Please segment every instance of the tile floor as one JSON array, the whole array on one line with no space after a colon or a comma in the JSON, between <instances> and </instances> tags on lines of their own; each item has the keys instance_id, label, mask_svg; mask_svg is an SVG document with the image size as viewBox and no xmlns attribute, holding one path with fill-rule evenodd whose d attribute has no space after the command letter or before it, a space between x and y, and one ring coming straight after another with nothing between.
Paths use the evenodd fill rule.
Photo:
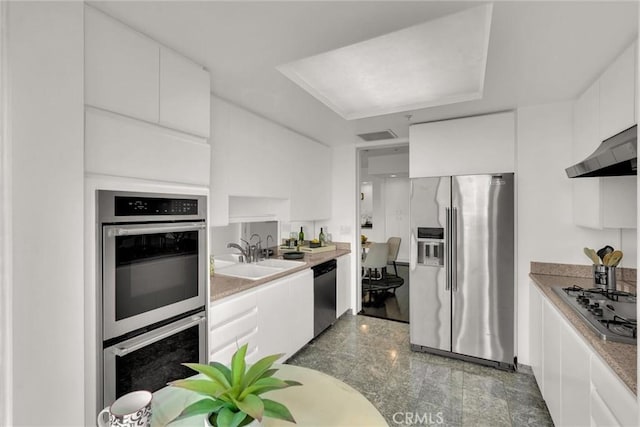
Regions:
<instances>
[{"instance_id":1,"label":"tile floor","mask_svg":"<svg viewBox=\"0 0 640 427\"><path fill-rule=\"evenodd\" d=\"M375 405L391 426L412 425L489 426L554 426L530 369L524 367L517 373L507 372L470 363L429 354L412 352L409 347L409 324L368 317L345 314L340 320L290 359L288 363L307 367L327 373L347 383L359 391Z\"/></svg>"}]
</instances>

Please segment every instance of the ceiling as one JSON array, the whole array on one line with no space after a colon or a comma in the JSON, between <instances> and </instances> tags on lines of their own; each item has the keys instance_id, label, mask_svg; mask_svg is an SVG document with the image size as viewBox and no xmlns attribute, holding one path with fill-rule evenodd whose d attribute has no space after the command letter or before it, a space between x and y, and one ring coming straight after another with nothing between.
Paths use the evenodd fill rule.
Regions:
<instances>
[{"instance_id":1,"label":"ceiling","mask_svg":"<svg viewBox=\"0 0 640 427\"><path fill-rule=\"evenodd\" d=\"M401 138L408 138L408 124L512 109L519 106L540 104L573 99L598 77L599 73L638 35L638 2L592 1L499 1L494 3L483 99L355 120L346 120L291 81L275 68L280 65L363 41L479 5L486 2L426 1L326 1L254 2L238 1L108 1L90 3L153 38L206 66L211 74L211 89L214 94L326 145L354 144L361 141L355 134L391 129Z\"/></svg>"}]
</instances>

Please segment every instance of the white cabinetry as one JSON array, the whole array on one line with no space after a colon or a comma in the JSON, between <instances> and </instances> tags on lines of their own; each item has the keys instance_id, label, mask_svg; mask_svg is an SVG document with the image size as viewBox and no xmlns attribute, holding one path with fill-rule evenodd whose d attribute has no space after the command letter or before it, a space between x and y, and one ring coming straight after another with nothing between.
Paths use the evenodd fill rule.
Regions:
<instances>
[{"instance_id":1,"label":"white cabinetry","mask_svg":"<svg viewBox=\"0 0 640 427\"><path fill-rule=\"evenodd\" d=\"M575 330L568 325L563 324L561 328L561 336L562 348L560 364L562 368L562 391L561 395L562 407L562 420L561 425L577 425L586 426L590 424L589 417L589 405L590 389L589 376L584 373L589 372L590 360L590 351L584 342L582 338L578 336Z\"/></svg>"},{"instance_id":2,"label":"white cabinetry","mask_svg":"<svg viewBox=\"0 0 640 427\"><path fill-rule=\"evenodd\" d=\"M638 405L635 397L608 366L604 364L600 358L584 339L569 323L553 304L539 291L536 285L531 282L530 289L531 303L530 322L532 326L531 345L531 358L533 371L554 423L560 426L637 426L637 417Z\"/></svg>"},{"instance_id":3,"label":"white cabinetry","mask_svg":"<svg viewBox=\"0 0 640 427\"><path fill-rule=\"evenodd\" d=\"M543 370L544 398L550 413L554 421L562 419L562 415L563 403L561 399L561 378L562 374L561 359L561 328L562 320L559 314L550 304L546 303L543 306L543 335L544 339L543 352Z\"/></svg>"},{"instance_id":4,"label":"white cabinetry","mask_svg":"<svg viewBox=\"0 0 640 427\"><path fill-rule=\"evenodd\" d=\"M208 137L210 132L209 112L210 100L210 82L209 73L200 66L178 54L164 47L160 47L160 70L159 123L165 126L202 136Z\"/></svg>"},{"instance_id":5,"label":"white cabinetry","mask_svg":"<svg viewBox=\"0 0 640 427\"><path fill-rule=\"evenodd\" d=\"M336 284L337 288L336 293L336 317L340 317L343 314L351 307L351 282L350 278L351 272L351 254L347 254L337 258L337 273Z\"/></svg>"},{"instance_id":6,"label":"white cabinetry","mask_svg":"<svg viewBox=\"0 0 640 427\"><path fill-rule=\"evenodd\" d=\"M283 353L282 361L286 360L313 338L313 272L309 269L259 287L257 291L258 307L258 345L260 357L272 354Z\"/></svg>"},{"instance_id":7,"label":"white cabinetry","mask_svg":"<svg viewBox=\"0 0 640 427\"><path fill-rule=\"evenodd\" d=\"M602 141L634 125L636 121L635 117L636 55L636 43L634 42L607 68L600 78L600 131L599 136Z\"/></svg>"},{"instance_id":8,"label":"white cabinetry","mask_svg":"<svg viewBox=\"0 0 640 427\"><path fill-rule=\"evenodd\" d=\"M594 353L591 357L591 368L590 373L592 394L591 392L591 403L600 407L591 419L597 419L601 417L608 421L606 425L632 426L638 426L638 405L635 397L617 378L610 368L603 363L599 356ZM609 422L613 419L616 422ZM594 424L597 425L604 425L606 424Z\"/></svg>"},{"instance_id":9,"label":"white cabinetry","mask_svg":"<svg viewBox=\"0 0 640 427\"><path fill-rule=\"evenodd\" d=\"M510 172L515 171L515 123L514 112L501 113L412 125L409 130L410 162L410 177L425 177Z\"/></svg>"},{"instance_id":10,"label":"white cabinetry","mask_svg":"<svg viewBox=\"0 0 640 427\"><path fill-rule=\"evenodd\" d=\"M544 395L544 385L542 369L543 351L543 322L542 324L543 297L535 286L531 285L529 290L530 298L530 361L533 372L537 380L540 390Z\"/></svg>"},{"instance_id":11,"label":"white cabinetry","mask_svg":"<svg viewBox=\"0 0 640 427\"><path fill-rule=\"evenodd\" d=\"M85 7L85 103L97 107L147 121L158 122L159 82L158 66L159 62L159 46L150 39L96 10L90 7Z\"/></svg>"},{"instance_id":12,"label":"white cabinetry","mask_svg":"<svg viewBox=\"0 0 640 427\"><path fill-rule=\"evenodd\" d=\"M248 343L247 359L252 362L271 354L283 353L282 361L286 360L313 338L313 272L309 269L302 271L212 303L209 310L209 361L228 362L239 346Z\"/></svg>"},{"instance_id":13,"label":"white cabinetry","mask_svg":"<svg viewBox=\"0 0 640 427\"><path fill-rule=\"evenodd\" d=\"M257 294L253 289L212 303L209 309L209 361L218 361L222 363L229 363L232 356L239 346L249 343L247 354L247 360L254 362L259 358L258 349L258 313Z\"/></svg>"},{"instance_id":14,"label":"white cabinetry","mask_svg":"<svg viewBox=\"0 0 640 427\"><path fill-rule=\"evenodd\" d=\"M116 20L89 6L85 6L85 104L102 109L203 137L209 137L210 86L209 74L204 68Z\"/></svg>"},{"instance_id":15,"label":"white cabinetry","mask_svg":"<svg viewBox=\"0 0 640 427\"><path fill-rule=\"evenodd\" d=\"M306 221L326 219L331 216L331 152L329 148L246 110L214 96L212 100L211 129L212 150L211 157L211 201L212 225L222 226L236 220L237 212L242 212L242 216L267 220L291 221L295 220Z\"/></svg>"},{"instance_id":16,"label":"white cabinetry","mask_svg":"<svg viewBox=\"0 0 640 427\"><path fill-rule=\"evenodd\" d=\"M633 125L635 120L635 42L604 72L602 76L575 101L574 107L573 163L581 161L594 152L602 141ZM636 176L616 177L576 178L572 179L573 193L573 218L576 225L597 229L608 228L636 228L636 193L637 181Z\"/></svg>"}]
</instances>

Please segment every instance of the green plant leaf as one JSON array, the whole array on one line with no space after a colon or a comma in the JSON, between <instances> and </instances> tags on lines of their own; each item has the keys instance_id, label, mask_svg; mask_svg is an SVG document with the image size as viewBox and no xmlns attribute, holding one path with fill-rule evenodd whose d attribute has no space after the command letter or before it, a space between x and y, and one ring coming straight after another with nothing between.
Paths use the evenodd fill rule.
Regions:
<instances>
[{"instance_id":1,"label":"green plant leaf","mask_svg":"<svg viewBox=\"0 0 640 427\"><path fill-rule=\"evenodd\" d=\"M216 398L223 393L225 389L215 382L208 379L184 379L182 380L177 380L169 383L170 386L177 387L197 392L204 395L210 396Z\"/></svg>"},{"instance_id":2,"label":"green plant leaf","mask_svg":"<svg viewBox=\"0 0 640 427\"><path fill-rule=\"evenodd\" d=\"M221 386L228 389L231 385L227 380L223 372L219 371L216 367L204 364L190 363L183 363L183 365L188 367L193 370L205 375L206 376L217 383Z\"/></svg>"},{"instance_id":3,"label":"green plant leaf","mask_svg":"<svg viewBox=\"0 0 640 427\"><path fill-rule=\"evenodd\" d=\"M236 413L227 407L225 407L220 410L217 417L216 424L220 427L227 427L232 425L233 419Z\"/></svg>"},{"instance_id":4,"label":"green plant leaf","mask_svg":"<svg viewBox=\"0 0 640 427\"><path fill-rule=\"evenodd\" d=\"M284 382L288 384L290 386L302 386L303 384L297 381L291 380L284 380Z\"/></svg>"},{"instance_id":5,"label":"green plant leaf","mask_svg":"<svg viewBox=\"0 0 640 427\"><path fill-rule=\"evenodd\" d=\"M243 400L238 400L236 403L239 409L258 421L262 421L264 410L264 405L262 400L257 396L252 394L248 394Z\"/></svg>"},{"instance_id":6,"label":"green plant leaf","mask_svg":"<svg viewBox=\"0 0 640 427\"><path fill-rule=\"evenodd\" d=\"M296 422L289 410L284 405L269 399L262 399L264 406L264 416L279 419L296 423Z\"/></svg>"},{"instance_id":7,"label":"green plant leaf","mask_svg":"<svg viewBox=\"0 0 640 427\"><path fill-rule=\"evenodd\" d=\"M252 385L254 381L260 378L262 374L270 368L278 359L285 354L275 354L273 355L267 356L261 359L254 364L248 369L244 379L243 385L246 387Z\"/></svg>"},{"instance_id":8,"label":"green plant leaf","mask_svg":"<svg viewBox=\"0 0 640 427\"><path fill-rule=\"evenodd\" d=\"M279 369L273 368L265 371L260 377L261 378L265 378L273 376L278 370Z\"/></svg>"},{"instance_id":9,"label":"green plant leaf","mask_svg":"<svg viewBox=\"0 0 640 427\"><path fill-rule=\"evenodd\" d=\"M237 427L244 421L247 416L248 415L244 412L236 412L233 417L232 421L229 427Z\"/></svg>"},{"instance_id":10,"label":"green plant leaf","mask_svg":"<svg viewBox=\"0 0 640 427\"><path fill-rule=\"evenodd\" d=\"M222 408L224 407L224 402L217 401L207 398L205 398L194 403L190 405L186 408L174 419L171 422L179 420L196 415L206 414L218 412Z\"/></svg>"},{"instance_id":11,"label":"green plant leaf","mask_svg":"<svg viewBox=\"0 0 640 427\"><path fill-rule=\"evenodd\" d=\"M232 380L231 372L229 368L223 364L218 362L210 362L209 365L217 369L221 372L223 373L229 384L231 384Z\"/></svg>"},{"instance_id":12,"label":"green plant leaf","mask_svg":"<svg viewBox=\"0 0 640 427\"><path fill-rule=\"evenodd\" d=\"M248 345L249 344L245 344L236 351L232 357L231 367L232 381L232 386L241 385L244 377L246 365L245 358L246 353Z\"/></svg>"},{"instance_id":13,"label":"green plant leaf","mask_svg":"<svg viewBox=\"0 0 640 427\"><path fill-rule=\"evenodd\" d=\"M239 399L244 399L247 395L252 394L258 395L272 390L281 389L291 386L286 382L276 378L270 377L268 378L262 378L258 380L252 385L243 390L238 398Z\"/></svg>"}]
</instances>

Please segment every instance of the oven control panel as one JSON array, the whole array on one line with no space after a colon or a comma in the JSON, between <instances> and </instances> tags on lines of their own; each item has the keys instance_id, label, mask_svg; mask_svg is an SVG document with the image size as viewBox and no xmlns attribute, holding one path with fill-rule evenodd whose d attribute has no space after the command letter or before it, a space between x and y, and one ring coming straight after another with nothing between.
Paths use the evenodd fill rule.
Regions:
<instances>
[{"instance_id":1,"label":"oven control panel","mask_svg":"<svg viewBox=\"0 0 640 427\"><path fill-rule=\"evenodd\" d=\"M176 215L198 215L198 199L192 199L159 198L145 197L115 196L115 216L121 216Z\"/></svg>"}]
</instances>

